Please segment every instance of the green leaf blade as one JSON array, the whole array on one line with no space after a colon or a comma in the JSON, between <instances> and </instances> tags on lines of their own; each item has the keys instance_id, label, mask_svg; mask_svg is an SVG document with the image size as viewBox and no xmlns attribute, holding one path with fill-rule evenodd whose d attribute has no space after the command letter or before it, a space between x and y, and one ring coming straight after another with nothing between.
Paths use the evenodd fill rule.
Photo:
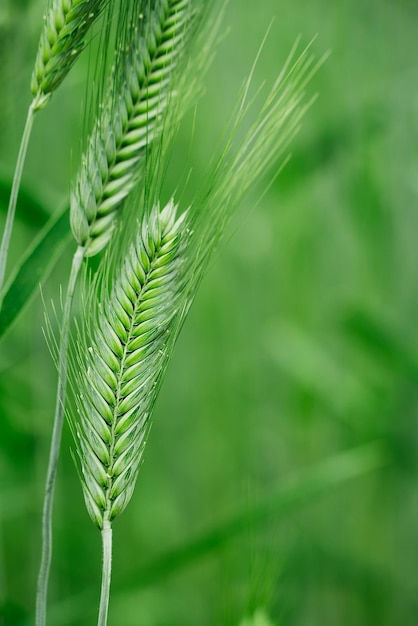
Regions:
<instances>
[{"instance_id":1,"label":"green leaf blade","mask_svg":"<svg viewBox=\"0 0 418 626\"><path fill-rule=\"evenodd\" d=\"M17 267L6 286L0 316L0 339L4 336L32 299L39 284L47 278L70 239L69 218L69 210L65 209L58 215L51 218L45 225L25 254L21 262Z\"/></svg>"}]
</instances>

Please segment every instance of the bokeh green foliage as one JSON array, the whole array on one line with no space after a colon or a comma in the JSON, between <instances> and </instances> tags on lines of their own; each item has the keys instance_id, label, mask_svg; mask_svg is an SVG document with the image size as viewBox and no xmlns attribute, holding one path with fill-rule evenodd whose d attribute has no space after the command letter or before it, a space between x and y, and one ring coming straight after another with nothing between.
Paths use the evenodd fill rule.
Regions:
<instances>
[{"instance_id":1,"label":"bokeh green foliage","mask_svg":"<svg viewBox=\"0 0 418 626\"><path fill-rule=\"evenodd\" d=\"M225 20L226 37L221 42L197 110L194 141L180 137L166 186L172 190L190 162L199 181L273 15L276 19L257 67L256 80L273 80L299 32L306 43L317 33L316 52L333 51L313 81L312 90L320 93L292 147L292 160L260 201L265 183L243 202L230 233L218 251L182 333L157 404L154 424L134 498L115 529L114 579L109 620L124 626L235 625L264 607L273 624L291 626L354 624L361 626L414 624L418 613L416 559L417 537L418 301L417 123L416 38L418 7L407 0L278 1L262 0L252 7L230 0ZM45 306L39 295L0 345L0 622L8 626L31 623L39 555L41 504L54 401L56 373L41 331ZM87 626L95 621L100 573L100 541L84 509L81 491L69 450L72 441L66 429L55 507L55 542L50 594L51 624ZM85 117L82 106L90 52L86 53L36 122L24 177L24 193L52 214L68 204L69 181L78 164ZM6 184L11 179L25 112L30 100L30 79L44 2L0 0L0 177ZM314 467L339 453L378 441L386 449L387 465L374 472L334 486L328 475L329 488L288 508L287 514L251 515L284 489L290 475L301 472L307 481ZM46 216L18 208L10 269L35 238ZM58 300L59 285L66 282L70 256L65 252L43 288L44 301ZM245 520L239 531L214 541L211 532L239 511ZM6 213L1 193L1 224ZM200 536L213 540L193 543Z\"/></svg>"}]
</instances>

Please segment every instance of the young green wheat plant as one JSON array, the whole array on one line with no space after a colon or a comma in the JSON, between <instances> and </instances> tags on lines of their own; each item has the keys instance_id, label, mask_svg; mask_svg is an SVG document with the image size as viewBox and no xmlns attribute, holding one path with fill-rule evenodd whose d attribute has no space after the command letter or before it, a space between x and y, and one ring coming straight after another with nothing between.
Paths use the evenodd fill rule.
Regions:
<instances>
[{"instance_id":1,"label":"young green wheat plant","mask_svg":"<svg viewBox=\"0 0 418 626\"><path fill-rule=\"evenodd\" d=\"M241 141L236 138L254 105L249 96L251 79L244 85L242 98L234 114L230 131L199 195L185 212L179 211L172 199L160 210L160 172L166 170L163 163L149 173L149 191L131 195L125 208L128 212L111 253L105 256L96 279L84 284L83 319L75 340L75 355L71 362L71 386L74 392L77 410L69 415L75 445L86 507L93 522L101 532L103 548L102 584L98 625L106 626L109 602L112 552L112 523L126 507L132 496L150 427L153 407L177 338L212 255L236 206L246 191L270 170L277 157L286 149L310 103L305 101L305 85L317 67L307 48L295 62L292 52L283 70ZM138 222L138 208L142 206L142 217ZM129 235L132 231L136 234L131 242Z\"/></svg>"},{"instance_id":2,"label":"young green wheat plant","mask_svg":"<svg viewBox=\"0 0 418 626\"><path fill-rule=\"evenodd\" d=\"M144 0L133 7L128 25L129 37L121 36L123 42L95 121L71 196L71 229L77 245L73 258L63 313L58 361L58 383L53 430L47 474L43 513L41 564L38 579L37 606L37 626L45 626L47 591L52 549L52 508L64 416L67 373L67 350L72 302L80 270L84 259L96 255L104 249L111 237L124 200L143 175L147 164L147 151L152 141L158 140L167 117L168 104L173 105L173 87L178 88L177 67L192 40L193 26L197 26L196 9L190 0Z\"/></svg>"},{"instance_id":3,"label":"young green wheat plant","mask_svg":"<svg viewBox=\"0 0 418 626\"><path fill-rule=\"evenodd\" d=\"M32 101L29 107L23 133L13 180L6 221L0 249L0 310L2 305L3 295L3 289L9 246L12 233L17 201L27 149L36 112L44 108L53 93L64 79L85 46L87 32L103 11L109 0L50 0L48 9L44 19L44 24L40 39L31 82Z\"/></svg>"}]
</instances>

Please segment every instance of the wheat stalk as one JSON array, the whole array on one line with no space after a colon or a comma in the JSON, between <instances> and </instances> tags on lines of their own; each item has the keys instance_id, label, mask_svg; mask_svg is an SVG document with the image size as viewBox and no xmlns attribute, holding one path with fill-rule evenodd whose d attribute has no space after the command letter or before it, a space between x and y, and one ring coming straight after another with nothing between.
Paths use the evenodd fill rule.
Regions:
<instances>
[{"instance_id":1,"label":"wheat stalk","mask_svg":"<svg viewBox=\"0 0 418 626\"><path fill-rule=\"evenodd\" d=\"M123 261L117 268L109 290L105 286L100 296L97 289L93 291L95 313L87 317L88 322L84 332L79 337L77 351L78 372L75 376L75 384L78 416L71 421L81 467L81 476L86 507L93 522L102 531L104 555L104 572L99 624L106 624L110 581L111 523L124 509L131 498L151 421L151 413L166 360L172 332L179 309L184 284L186 251L189 235L185 213L176 217L177 208L171 200L161 212L157 204L143 221L135 241L130 247Z\"/></svg>"},{"instance_id":2,"label":"wheat stalk","mask_svg":"<svg viewBox=\"0 0 418 626\"><path fill-rule=\"evenodd\" d=\"M140 174L139 163L145 156L146 148L152 139L161 131L164 114L169 98L170 81L182 51L186 25L191 17L191 0L158 0L146 19L140 12L138 25L134 34L134 44L124 57L117 82L109 87L107 99L96 122L73 189L71 200L71 225L73 234L79 246L83 247L85 256L93 256L103 249L111 236L115 218L122 203L137 181Z\"/></svg>"}]
</instances>

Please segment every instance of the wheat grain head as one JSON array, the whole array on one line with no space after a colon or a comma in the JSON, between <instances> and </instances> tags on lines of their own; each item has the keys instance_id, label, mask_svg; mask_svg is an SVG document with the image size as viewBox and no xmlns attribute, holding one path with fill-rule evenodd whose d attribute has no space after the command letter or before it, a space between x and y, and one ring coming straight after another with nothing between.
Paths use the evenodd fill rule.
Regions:
<instances>
[{"instance_id":1,"label":"wheat grain head","mask_svg":"<svg viewBox=\"0 0 418 626\"><path fill-rule=\"evenodd\" d=\"M177 207L171 201L161 212L157 204L143 223L134 242L116 272L110 288L102 297L85 329L84 335L80 335L77 350L79 373L75 375L78 417L71 421L82 471L81 475L86 506L92 520L101 529L105 520L110 521L122 512L131 498L149 426L159 380L164 369L171 328L177 315L184 280L185 252L189 235L184 213L176 218Z\"/></svg>"},{"instance_id":2,"label":"wheat grain head","mask_svg":"<svg viewBox=\"0 0 418 626\"><path fill-rule=\"evenodd\" d=\"M34 101L34 110L43 108L54 90L58 87L72 67L85 45L85 38L89 29L99 16L109 0L53 0L44 18L44 25L40 39L31 82L31 88Z\"/></svg>"},{"instance_id":3,"label":"wheat grain head","mask_svg":"<svg viewBox=\"0 0 418 626\"><path fill-rule=\"evenodd\" d=\"M141 170L140 162L144 157L147 147L161 130L165 111L169 98L171 79L183 49L184 38L191 16L191 0L157 0L153 9L139 15L139 23L135 30L131 48L122 58L118 72L120 78L108 90L106 100L96 121L73 190L71 200L71 225L73 234L78 244L84 248L85 256L93 256L102 250L110 238L114 221L121 204L137 182Z\"/></svg>"}]
</instances>

